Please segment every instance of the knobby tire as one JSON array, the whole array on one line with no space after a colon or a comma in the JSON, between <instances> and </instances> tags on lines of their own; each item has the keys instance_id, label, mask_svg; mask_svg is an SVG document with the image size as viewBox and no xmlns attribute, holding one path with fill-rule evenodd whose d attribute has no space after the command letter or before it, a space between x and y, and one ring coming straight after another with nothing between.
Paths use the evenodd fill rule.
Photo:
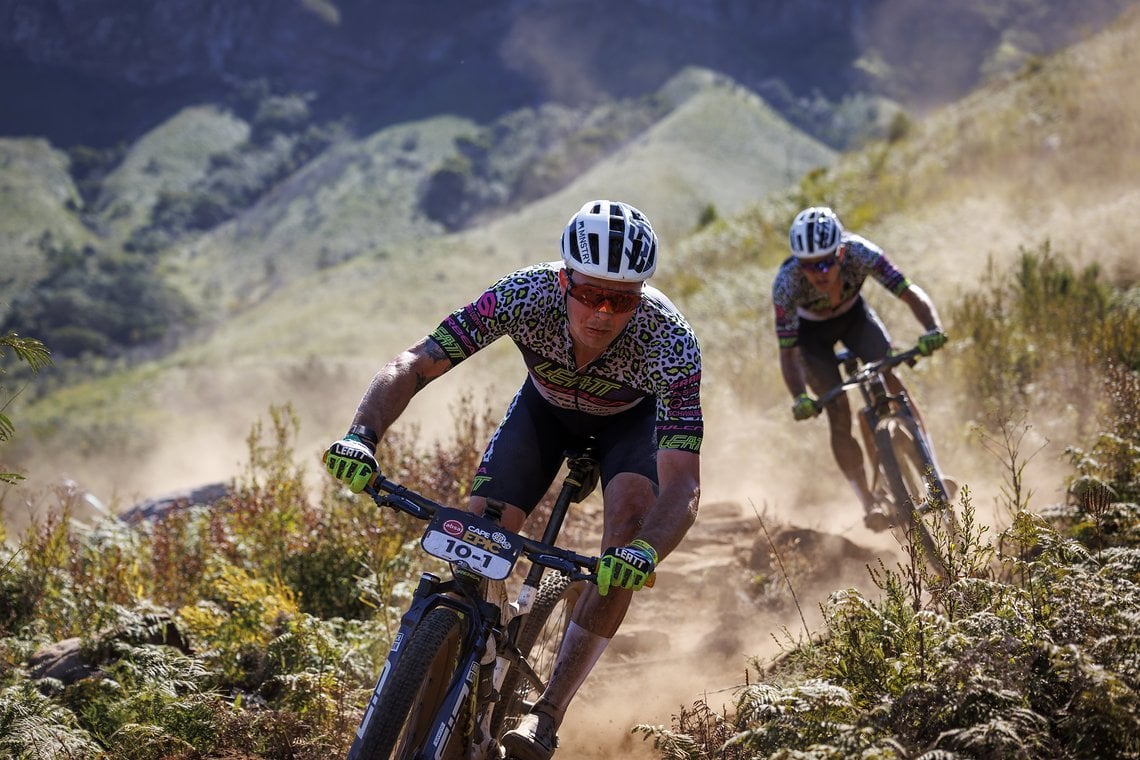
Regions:
<instances>
[{"instance_id":1,"label":"knobby tire","mask_svg":"<svg viewBox=\"0 0 1140 760\"><path fill-rule=\"evenodd\" d=\"M519 650L545 684L549 681L557 654L571 614L583 587L583 582L573 582L564 574L548 571L540 584L535 603L523 625L516 643ZM496 740L515 726L541 694L518 667L511 667L504 678L500 691L501 696L492 718L491 731Z\"/></svg>"},{"instance_id":2,"label":"knobby tire","mask_svg":"<svg viewBox=\"0 0 1140 760\"><path fill-rule=\"evenodd\" d=\"M897 422L880 430L879 443L881 463L896 505L896 526L904 531L908 540L913 536L921 544L925 560L934 571L944 578L948 576L945 554L949 551L949 541L955 536L957 527L952 508L948 502L943 480L933 462L923 454L915 439L915 432Z\"/></svg>"},{"instance_id":3,"label":"knobby tire","mask_svg":"<svg viewBox=\"0 0 1140 760\"><path fill-rule=\"evenodd\" d=\"M362 760L408 760L417 756L427 738L459 663L464 638L463 623L456 610L446 607L436 607L426 614L412 633L405 652L397 667L391 674L361 741L358 757Z\"/></svg>"}]
</instances>

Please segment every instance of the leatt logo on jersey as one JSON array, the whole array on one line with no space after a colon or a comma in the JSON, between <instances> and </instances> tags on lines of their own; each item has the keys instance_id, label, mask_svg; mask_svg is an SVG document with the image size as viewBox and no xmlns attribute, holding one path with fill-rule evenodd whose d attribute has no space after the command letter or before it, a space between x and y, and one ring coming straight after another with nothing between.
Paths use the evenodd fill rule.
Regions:
<instances>
[{"instance_id":1,"label":"leatt logo on jersey","mask_svg":"<svg viewBox=\"0 0 1140 760\"><path fill-rule=\"evenodd\" d=\"M621 387L618 383L593 376L580 374L551 362L547 361L535 365L532 370L539 376L564 389L579 389L600 397L606 396L610 392Z\"/></svg>"},{"instance_id":2,"label":"leatt logo on jersey","mask_svg":"<svg viewBox=\"0 0 1140 760\"><path fill-rule=\"evenodd\" d=\"M462 360L465 356L458 342L452 334L441 329L436 329L431 335L432 339L436 341L447 356L454 361Z\"/></svg>"},{"instance_id":3,"label":"leatt logo on jersey","mask_svg":"<svg viewBox=\"0 0 1140 760\"><path fill-rule=\"evenodd\" d=\"M591 264L595 263L589 243L589 236L586 230L586 225L584 220L579 220L577 224L577 245L580 257L583 264Z\"/></svg>"}]
</instances>

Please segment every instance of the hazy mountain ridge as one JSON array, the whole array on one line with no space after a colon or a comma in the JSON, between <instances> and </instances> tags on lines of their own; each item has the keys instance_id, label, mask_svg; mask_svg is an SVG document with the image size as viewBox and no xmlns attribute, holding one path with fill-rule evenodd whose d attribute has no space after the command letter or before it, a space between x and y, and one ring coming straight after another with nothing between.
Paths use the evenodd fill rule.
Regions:
<instances>
[{"instance_id":1,"label":"hazy mountain ridge","mask_svg":"<svg viewBox=\"0 0 1140 760\"><path fill-rule=\"evenodd\" d=\"M407 243L444 234L452 227L510 212L567 183L626 144L653 140L652 134L672 123L682 125L673 156L664 151L657 164L675 177L663 177L687 203L670 229L688 229L709 206L731 211L758 190L776 188L810 167L830 161L833 153L788 125L754 94L712 71L683 71L651 98L606 103L589 109L524 109L487 125L447 116L391 127L359 140L342 133L325 149L288 172L292 136L284 134L251 143L253 126L228 110L206 105L186 109L130 146L117 165L101 180L86 179L90 203L73 200L20 222L51 231L59 247L92 247L104 257L121 245L162 263L165 278L182 286L210 324L258 300L298 276L362 255L386 256ZM216 189L237 166L264 188L249 207ZM683 125L702 122L704 107L717 109L704 136L685 136ZM29 234L21 241L30 262L46 255ZM436 219L439 204L456 209L449 226ZM65 231L81 220L92 232L81 239ZM198 230L219 214L234 215L229 222ZM0 301L9 303L17 289L0 288ZM38 265L29 267L29 283L45 271ZM703 142L691 151L686 141ZM204 207L206 221L194 219ZM451 184L441 191L441 175Z\"/></svg>"},{"instance_id":2,"label":"hazy mountain ridge","mask_svg":"<svg viewBox=\"0 0 1140 760\"><path fill-rule=\"evenodd\" d=\"M1030 56L1043 55L1103 26L1130 3L1126 0L1086 0L1078 4L1023 0L1008 3L877 0L724 0L706 3L666 0L601 5L591 0L500 0L491 4L441 0L426 3L313 0L286 3L168 0L159 6L131 6L109 0L1 0L0 5L0 64L8 70L0 94L12 106L0 121L0 135L49 135L57 145L87 144L105 146L137 137L191 103L224 100L256 81L271 82L278 94L315 92L320 120L350 115L364 132L446 111L486 122L515 109L553 102L574 105L652 92L687 65L716 69L762 93L798 125L820 137L825 126L811 102L818 95L835 103L856 92L888 97L910 107L924 107L963 95L986 77L1016 69ZM44 91L61 93L59 99L43 98Z\"/></svg>"}]
</instances>

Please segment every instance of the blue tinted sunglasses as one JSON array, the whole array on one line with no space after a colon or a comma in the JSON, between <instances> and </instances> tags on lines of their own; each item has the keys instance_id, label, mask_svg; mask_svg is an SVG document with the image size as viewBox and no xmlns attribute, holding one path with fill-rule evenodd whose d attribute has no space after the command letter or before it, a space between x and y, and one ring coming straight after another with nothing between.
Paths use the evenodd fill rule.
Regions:
<instances>
[{"instance_id":1,"label":"blue tinted sunglasses","mask_svg":"<svg viewBox=\"0 0 1140 760\"><path fill-rule=\"evenodd\" d=\"M802 268L818 273L823 274L827 272L838 263L838 253L834 253L822 259L814 261L799 261Z\"/></svg>"}]
</instances>

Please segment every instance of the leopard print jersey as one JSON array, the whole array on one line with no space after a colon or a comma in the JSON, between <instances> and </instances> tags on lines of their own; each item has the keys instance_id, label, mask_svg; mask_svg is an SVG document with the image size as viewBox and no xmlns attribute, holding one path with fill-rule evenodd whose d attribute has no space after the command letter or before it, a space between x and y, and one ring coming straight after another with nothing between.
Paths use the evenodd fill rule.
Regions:
<instances>
[{"instance_id":1,"label":"leopard print jersey","mask_svg":"<svg viewBox=\"0 0 1140 760\"><path fill-rule=\"evenodd\" d=\"M502 278L471 303L453 312L430 335L455 365L507 334L520 349L532 381L546 400L556 406L596 415L616 414L651 396L655 401L658 448L699 451L703 434L703 420L700 402L701 356L697 338L687 321L661 291L646 285L641 304L625 329L598 359L580 370L576 369L566 312L565 297L559 283L560 261L523 268Z\"/></svg>"},{"instance_id":2,"label":"leopard print jersey","mask_svg":"<svg viewBox=\"0 0 1140 760\"><path fill-rule=\"evenodd\" d=\"M862 237L851 233L844 233L841 244L840 277L842 282L840 302L834 305L829 302L826 296L814 287L804 274L795 257L790 257L782 263L773 283L772 298L775 311L775 327L780 347L789 348L797 344L800 319L805 312L812 319L823 320L844 313L857 298L868 276L872 277L895 296L899 296L912 284L892 263L878 246Z\"/></svg>"}]
</instances>

